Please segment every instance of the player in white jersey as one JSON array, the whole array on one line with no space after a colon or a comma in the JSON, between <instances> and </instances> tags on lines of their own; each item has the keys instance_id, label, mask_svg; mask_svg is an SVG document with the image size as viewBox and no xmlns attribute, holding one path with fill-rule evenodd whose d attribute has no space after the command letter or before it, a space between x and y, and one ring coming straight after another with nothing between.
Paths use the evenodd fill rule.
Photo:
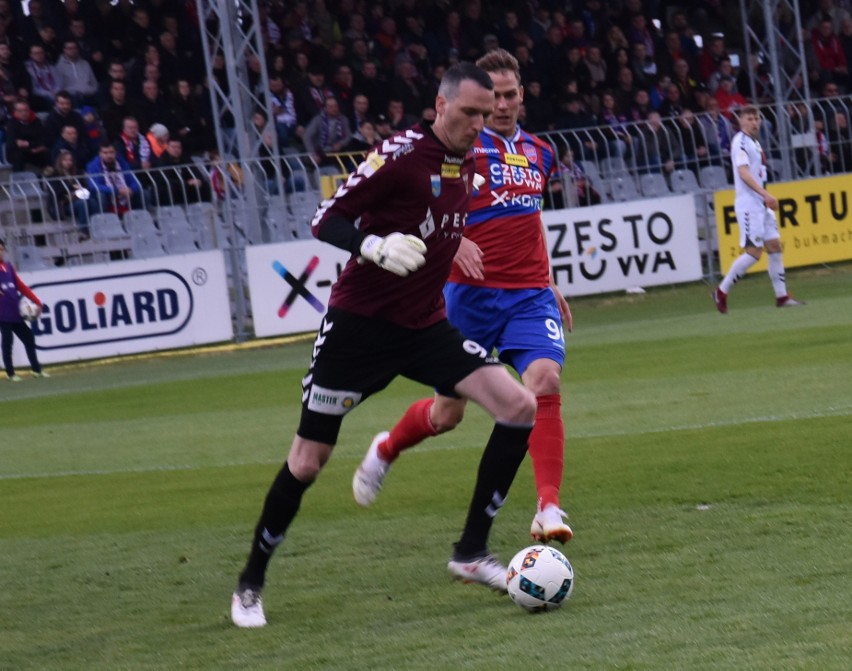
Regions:
<instances>
[{"instance_id":1,"label":"player in white jersey","mask_svg":"<svg viewBox=\"0 0 852 671\"><path fill-rule=\"evenodd\" d=\"M726 276L712 294L717 308L722 315L727 313L727 297L734 284L746 274L750 267L759 261L765 247L768 254L768 271L776 298L776 307L791 307L803 305L803 302L795 300L787 292L779 230L774 210L778 208L778 200L764 188L766 180L766 162L764 153L757 139L761 124L761 117L757 108L753 106L743 107L738 116L741 130L734 136L731 146L735 192L735 212L740 231L740 245L745 251L733 263Z\"/></svg>"}]
</instances>

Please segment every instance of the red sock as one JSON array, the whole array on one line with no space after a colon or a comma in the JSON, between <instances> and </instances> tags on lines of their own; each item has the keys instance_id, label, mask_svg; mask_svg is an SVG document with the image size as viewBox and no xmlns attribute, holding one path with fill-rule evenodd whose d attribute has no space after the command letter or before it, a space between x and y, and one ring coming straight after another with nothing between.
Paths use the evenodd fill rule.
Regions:
<instances>
[{"instance_id":1,"label":"red sock","mask_svg":"<svg viewBox=\"0 0 852 671\"><path fill-rule=\"evenodd\" d=\"M397 458L401 451L417 444L426 438L437 435L430 419L430 410L434 402L434 398L420 400L411 405L403 416L393 428L387 440L378 446L378 452L382 459L391 462Z\"/></svg>"},{"instance_id":2,"label":"red sock","mask_svg":"<svg viewBox=\"0 0 852 671\"><path fill-rule=\"evenodd\" d=\"M559 394L537 396L538 403L535 424L529 439L529 451L532 461L540 510L551 504L559 505L559 492L563 475L565 434L561 411L561 399Z\"/></svg>"}]
</instances>

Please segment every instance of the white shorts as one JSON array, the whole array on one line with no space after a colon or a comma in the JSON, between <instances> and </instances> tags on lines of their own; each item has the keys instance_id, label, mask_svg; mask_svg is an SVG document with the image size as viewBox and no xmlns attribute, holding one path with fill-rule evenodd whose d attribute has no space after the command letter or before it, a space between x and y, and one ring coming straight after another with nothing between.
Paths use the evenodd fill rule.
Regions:
<instances>
[{"instance_id":1,"label":"white shorts","mask_svg":"<svg viewBox=\"0 0 852 671\"><path fill-rule=\"evenodd\" d=\"M766 241L781 239L775 214L772 209L766 207L755 209L744 209L734 208L740 232L740 244L741 248L752 247L764 247Z\"/></svg>"}]
</instances>

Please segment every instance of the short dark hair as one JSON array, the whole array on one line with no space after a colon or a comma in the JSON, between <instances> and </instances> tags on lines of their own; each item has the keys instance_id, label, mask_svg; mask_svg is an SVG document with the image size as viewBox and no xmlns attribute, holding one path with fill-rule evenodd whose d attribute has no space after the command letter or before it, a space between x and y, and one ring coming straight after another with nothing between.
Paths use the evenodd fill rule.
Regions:
<instances>
[{"instance_id":1,"label":"short dark hair","mask_svg":"<svg viewBox=\"0 0 852 671\"><path fill-rule=\"evenodd\" d=\"M446 70L440 84L438 93L448 99L455 97L462 82L466 80L473 81L481 87L489 91L494 89L494 85L488 73L470 62L459 62Z\"/></svg>"}]
</instances>

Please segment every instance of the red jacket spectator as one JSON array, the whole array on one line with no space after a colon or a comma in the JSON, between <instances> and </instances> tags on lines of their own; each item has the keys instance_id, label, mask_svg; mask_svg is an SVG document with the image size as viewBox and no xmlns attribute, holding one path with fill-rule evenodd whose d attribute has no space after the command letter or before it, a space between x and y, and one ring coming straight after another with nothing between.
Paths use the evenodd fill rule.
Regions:
<instances>
[{"instance_id":1,"label":"red jacket spectator","mask_svg":"<svg viewBox=\"0 0 852 671\"><path fill-rule=\"evenodd\" d=\"M720 112L728 119L732 119L732 109L736 109L747 105L747 100L740 94L735 91L734 86L734 78L726 76L720 79L719 86L714 95L719 104Z\"/></svg>"},{"instance_id":2,"label":"red jacket spectator","mask_svg":"<svg viewBox=\"0 0 852 671\"><path fill-rule=\"evenodd\" d=\"M834 34L831 21L826 19L821 22L818 29L813 32L812 44L818 65L823 70L833 73L845 74L847 66L846 56L841 42L836 34Z\"/></svg>"}]
</instances>

